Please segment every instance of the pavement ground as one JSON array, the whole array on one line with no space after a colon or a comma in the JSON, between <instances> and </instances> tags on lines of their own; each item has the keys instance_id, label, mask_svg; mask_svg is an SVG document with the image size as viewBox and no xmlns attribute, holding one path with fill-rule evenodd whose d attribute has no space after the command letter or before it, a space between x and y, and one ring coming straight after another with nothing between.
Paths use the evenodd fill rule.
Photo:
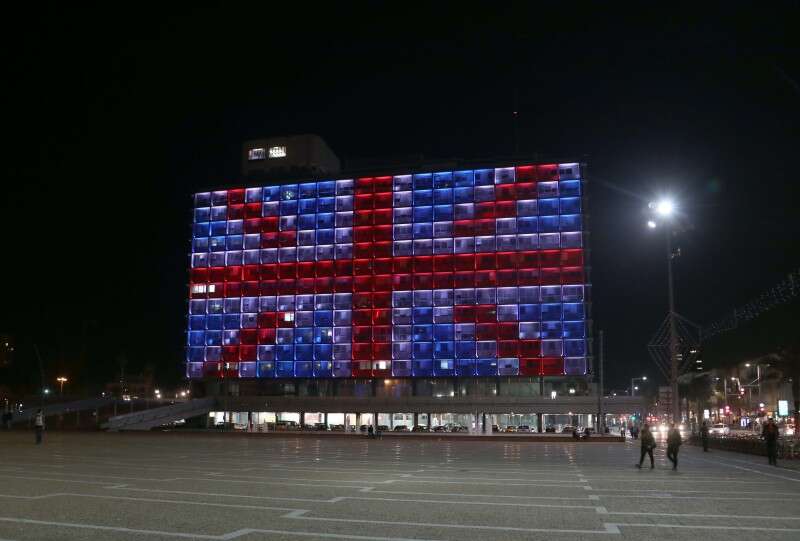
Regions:
<instances>
[{"instance_id":1,"label":"pavement ground","mask_svg":"<svg viewBox=\"0 0 800 541\"><path fill-rule=\"evenodd\" d=\"M124 434L63 432L45 434L45 444L37 447L32 432L0 432L0 541L51 540L307 540L322 539L396 541L415 539L451 541L627 539L726 540L742 535L767 540L800 540L800 470L767 466L766 458L715 451L707 453L686 444L681 450L679 471L672 472L662 443L656 451L656 469L635 469L639 456L638 442L513 442L381 439L231 437L227 435L158 433Z\"/></svg>"}]
</instances>

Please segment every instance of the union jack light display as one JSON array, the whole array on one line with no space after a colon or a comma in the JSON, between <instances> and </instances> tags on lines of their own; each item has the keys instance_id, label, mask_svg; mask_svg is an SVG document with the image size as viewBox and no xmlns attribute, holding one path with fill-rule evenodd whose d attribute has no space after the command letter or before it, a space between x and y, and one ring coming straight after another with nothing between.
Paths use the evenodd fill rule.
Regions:
<instances>
[{"instance_id":1,"label":"union jack light display","mask_svg":"<svg viewBox=\"0 0 800 541\"><path fill-rule=\"evenodd\" d=\"M280 378L322 378L582 375L587 373L589 288L585 255L581 166L575 162L346 179L233 189L195 194L186 365L187 377Z\"/></svg>"}]
</instances>

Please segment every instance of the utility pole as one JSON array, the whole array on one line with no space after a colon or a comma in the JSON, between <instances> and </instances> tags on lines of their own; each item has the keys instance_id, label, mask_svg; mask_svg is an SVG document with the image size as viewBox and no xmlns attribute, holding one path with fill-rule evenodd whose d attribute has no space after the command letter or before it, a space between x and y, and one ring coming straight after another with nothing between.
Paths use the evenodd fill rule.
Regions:
<instances>
[{"instance_id":1,"label":"utility pole","mask_svg":"<svg viewBox=\"0 0 800 541\"><path fill-rule=\"evenodd\" d=\"M671 227L666 226L666 239L668 278L669 330L670 377L672 409L672 420L676 423L680 423L680 405L678 391L679 361L678 356L678 341L675 318L674 293L672 263L673 258L671 240Z\"/></svg>"},{"instance_id":2,"label":"utility pole","mask_svg":"<svg viewBox=\"0 0 800 541\"><path fill-rule=\"evenodd\" d=\"M37 345L34 342L33 346L37 357L40 376L41 391L40 392L40 403L42 411L44 411L45 384L45 379L42 359Z\"/></svg>"},{"instance_id":3,"label":"utility pole","mask_svg":"<svg viewBox=\"0 0 800 541\"><path fill-rule=\"evenodd\" d=\"M604 363L604 335L603 330L599 330L599 368L598 373L599 377L598 400L598 408L597 433L600 434L604 433L604 419L602 403L604 392L603 367Z\"/></svg>"}]
</instances>

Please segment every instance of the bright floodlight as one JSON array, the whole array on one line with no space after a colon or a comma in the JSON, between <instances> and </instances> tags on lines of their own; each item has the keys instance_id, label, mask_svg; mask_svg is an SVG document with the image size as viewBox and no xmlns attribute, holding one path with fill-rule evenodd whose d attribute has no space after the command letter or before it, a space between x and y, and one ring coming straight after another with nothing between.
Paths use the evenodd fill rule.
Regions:
<instances>
[{"instance_id":1,"label":"bright floodlight","mask_svg":"<svg viewBox=\"0 0 800 541\"><path fill-rule=\"evenodd\" d=\"M670 216L674 210L674 206L672 201L668 199L664 199L657 202L655 206L655 209L658 214L662 216Z\"/></svg>"},{"instance_id":2,"label":"bright floodlight","mask_svg":"<svg viewBox=\"0 0 800 541\"><path fill-rule=\"evenodd\" d=\"M657 225L655 221L651 220L648 220L647 225L650 229L656 228Z\"/></svg>"},{"instance_id":3,"label":"bright floodlight","mask_svg":"<svg viewBox=\"0 0 800 541\"><path fill-rule=\"evenodd\" d=\"M645 382L647 380L647 376L643 376L642 380L643 379Z\"/></svg>"}]
</instances>

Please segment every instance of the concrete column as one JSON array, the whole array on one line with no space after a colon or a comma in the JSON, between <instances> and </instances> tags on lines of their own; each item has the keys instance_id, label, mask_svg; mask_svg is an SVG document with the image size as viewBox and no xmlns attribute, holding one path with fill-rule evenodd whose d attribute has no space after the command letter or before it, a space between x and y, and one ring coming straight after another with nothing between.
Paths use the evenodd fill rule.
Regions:
<instances>
[{"instance_id":1,"label":"concrete column","mask_svg":"<svg viewBox=\"0 0 800 541\"><path fill-rule=\"evenodd\" d=\"M538 413L536 414L537 424L537 432L542 433L543 431L543 415L542 413Z\"/></svg>"},{"instance_id":2,"label":"concrete column","mask_svg":"<svg viewBox=\"0 0 800 541\"><path fill-rule=\"evenodd\" d=\"M418 425L418 416L419 414L415 412L414 414L413 412L413 425L412 429Z\"/></svg>"},{"instance_id":3,"label":"concrete column","mask_svg":"<svg viewBox=\"0 0 800 541\"><path fill-rule=\"evenodd\" d=\"M432 427L432 415L431 413L427 413L427 428L430 430Z\"/></svg>"},{"instance_id":4,"label":"concrete column","mask_svg":"<svg viewBox=\"0 0 800 541\"><path fill-rule=\"evenodd\" d=\"M373 412L373 426L377 431L378 421L378 414L377 412Z\"/></svg>"},{"instance_id":5,"label":"concrete column","mask_svg":"<svg viewBox=\"0 0 800 541\"><path fill-rule=\"evenodd\" d=\"M483 435L487 433L486 419L487 420L486 414L485 412L481 414L482 418L481 427Z\"/></svg>"},{"instance_id":6,"label":"concrete column","mask_svg":"<svg viewBox=\"0 0 800 541\"><path fill-rule=\"evenodd\" d=\"M299 423L301 426L301 427L305 425L305 413L306 412L303 411L299 412Z\"/></svg>"},{"instance_id":7,"label":"concrete column","mask_svg":"<svg viewBox=\"0 0 800 541\"><path fill-rule=\"evenodd\" d=\"M327 428L328 424L328 414L326 411L324 414L324 419L323 421ZM346 413L345 415L345 420L346 418Z\"/></svg>"}]
</instances>

